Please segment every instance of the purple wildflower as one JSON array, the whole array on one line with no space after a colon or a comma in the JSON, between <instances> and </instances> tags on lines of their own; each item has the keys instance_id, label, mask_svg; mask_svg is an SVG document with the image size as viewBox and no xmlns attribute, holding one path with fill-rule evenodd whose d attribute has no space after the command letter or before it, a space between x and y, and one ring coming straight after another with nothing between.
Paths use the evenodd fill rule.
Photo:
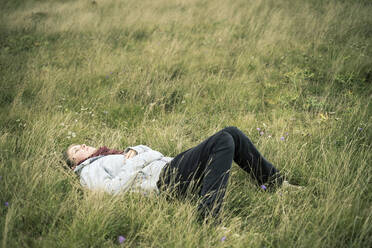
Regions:
<instances>
[{"instance_id":1,"label":"purple wildflower","mask_svg":"<svg viewBox=\"0 0 372 248\"><path fill-rule=\"evenodd\" d=\"M226 240L226 236L224 236L221 238L221 242L224 242Z\"/></svg>"},{"instance_id":2,"label":"purple wildflower","mask_svg":"<svg viewBox=\"0 0 372 248\"><path fill-rule=\"evenodd\" d=\"M121 244L127 239L123 236L121 235L119 236L118 237L118 242Z\"/></svg>"},{"instance_id":3,"label":"purple wildflower","mask_svg":"<svg viewBox=\"0 0 372 248\"><path fill-rule=\"evenodd\" d=\"M264 185L259 186L264 190L266 190L268 188Z\"/></svg>"},{"instance_id":4,"label":"purple wildflower","mask_svg":"<svg viewBox=\"0 0 372 248\"><path fill-rule=\"evenodd\" d=\"M285 140L285 137L283 136L279 139L283 141Z\"/></svg>"},{"instance_id":5,"label":"purple wildflower","mask_svg":"<svg viewBox=\"0 0 372 248\"><path fill-rule=\"evenodd\" d=\"M257 130L258 131L262 130L258 127Z\"/></svg>"},{"instance_id":6,"label":"purple wildflower","mask_svg":"<svg viewBox=\"0 0 372 248\"><path fill-rule=\"evenodd\" d=\"M359 126L358 131L362 131L364 129L360 127Z\"/></svg>"},{"instance_id":7,"label":"purple wildflower","mask_svg":"<svg viewBox=\"0 0 372 248\"><path fill-rule=\"evenodd\" d=\"M7 207L9 206L9 202L5 202L4 204L6 208Z\"/></svg>"},{"instance_id":8,"label":"purple wildflower","mask_svg":"<svg viewBox=\"0 0 372 248\"><path fill-rule=\"evenodd\" d=\"M287 136L290 134L287 132L284 134Z\"/></svg>"},{"instance_id":9,"label":"purple wildflower","mask_svg":"<svg viewBox=\"0 0 372 248\"><path fill-rule=\"evenodd\" d=\"M260 133L261 136L265 134L264 133L262 130Z\"/></svg>"}]
</instances>

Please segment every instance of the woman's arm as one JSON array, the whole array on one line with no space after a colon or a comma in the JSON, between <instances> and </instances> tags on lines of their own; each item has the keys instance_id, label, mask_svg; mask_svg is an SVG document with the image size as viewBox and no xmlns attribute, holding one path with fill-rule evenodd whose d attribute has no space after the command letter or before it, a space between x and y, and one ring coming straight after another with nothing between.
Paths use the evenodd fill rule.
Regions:
<instances>
[{"instance_id":1,"label":"woman's arm","mask_svg":"<svg viewBox=\"0 0 372 248\"><path fill-rule=\"evenodd\" d=\"M124 153L126 153L130 151L131 150L133 150L137 152L137 155L142 153L145 152L152 150L152 149L147 146L143 145L136 145L138 146L129 147L124 150Z\"/></svg>"},{"instance_id":2,"label":"woman's arm","mask_svg":"<svg viewBox=\"0 0 372 248\"><path fill-rule=\"evenodd\" d=\"M130 187L133 183L135 179L138 172L137 171L133 171L129 173L121 173L120 176L112 177L102 166L96 166L88 171L84 171L81 175L80 181L83 186L91 190L102 190L107 192L111 194L117 194L122 191L124 192L130 189Z\"/></svg>"},{"instance_id":3,"label":"woman's arm","mask_svg":"<svg viewBox=\"0 0 372 248\"><path fill-rule=\"evenodd\" d=\"M140 154L147 152L153 151L155 150L153 150L147 146L143 145L136 145L138 146L129 147L124 150L124 152L126 159L128 159ZM156 150L155 152L157 152Z\"/></svg>"}]
</instances>

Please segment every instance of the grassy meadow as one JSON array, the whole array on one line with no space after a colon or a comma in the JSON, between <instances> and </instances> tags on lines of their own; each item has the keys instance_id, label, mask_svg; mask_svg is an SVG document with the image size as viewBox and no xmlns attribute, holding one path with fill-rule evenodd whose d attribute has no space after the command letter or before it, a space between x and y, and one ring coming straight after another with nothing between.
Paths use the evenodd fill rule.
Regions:
<instances>
[{"instance_id":1,"label":"grassy meadow","mask_svg":"<svg viewBox=\"0 0 372 248\"><path fill-rule=\"evenodd\" d=\"M366 0L311 0L307 1L293 0L75 0L1 0L0 29L0 247L287 247L372 247L372 237L371 100L372 96L372 3ZM219 224L197 222L196 204L192 199L170 200L164 195L147 197L137 194L110 195L100 192L90 192L81 187L78 178L67 169L62 159L62 151L71 143L124 148L131 145L144 144L170 157L197 144L210 135L226 126L237 126L249 136L264 156L285 174L290 182L306 187L301 191L266 192L254 185L251 179L234 164ZM118 236L126 238L120 245Z\"/></svg>"}]
</instances>

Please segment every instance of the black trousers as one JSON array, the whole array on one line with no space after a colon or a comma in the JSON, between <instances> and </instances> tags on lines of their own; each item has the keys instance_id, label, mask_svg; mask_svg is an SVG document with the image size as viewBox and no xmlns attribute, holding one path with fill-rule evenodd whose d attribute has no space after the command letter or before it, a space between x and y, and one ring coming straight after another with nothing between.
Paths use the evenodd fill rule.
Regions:
<instances>
[{"instance_id":1,"label":"black trousers","mask_svg":"<svg viewBox=\"0 0 372 248\"><path fill-rule=\"evenodd\" d=\"M232 164L234 160L241 168L247 172L257 181L258 185L264 184L269 187L283 183L283 179L278 170L260 154L256 148L246 135L242 131L235 127L227 127L208 138L198 145L177 155L170 163L166 165L161 174L158 183L159 190L174 190L177 194L182 195L189 193L198 194L201 200L198 207L198 211L201 216L205 218L209 214L216 217L219 213L227 185Z\"/></svg>"}]
</instances>

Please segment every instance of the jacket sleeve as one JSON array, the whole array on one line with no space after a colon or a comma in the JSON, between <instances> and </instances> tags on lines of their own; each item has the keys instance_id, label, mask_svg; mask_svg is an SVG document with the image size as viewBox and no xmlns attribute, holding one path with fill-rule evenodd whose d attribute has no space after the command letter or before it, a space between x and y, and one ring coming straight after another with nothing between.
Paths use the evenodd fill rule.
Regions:
<instances>
[{"instance_id":1,"label":"jacket sleeve","mask_svg":"<svg viewBox=\"0 0 372 248\"><path fill-rule=\"evenodd\" d=\"M82 185L86 187L91 190L103 190L107 192L112 194L116 194L122 191L127 191L135 179L137 174L135 171L128 173L120 173L121 176L113 177L101 166L98 164L88 170L87 173L82 173L80 181Z\"/></svg>"},{"instance_id":2,"label":"jacket sleeve","mask_svg":"<svg viewBox=\"0 0 372 248\"><path fill-rule=\"evenodd\" d=\"M136 151L138 156L140 154L142 153L145 152L152 150L152 149L145 145L136 145L138 146L129 147L124 150L125 154L126 153L131 149Z\"/></svg>"},{"instance_id":3,"label":"jacket sleeve","mask_svg":"<svg viewBox=\"0 0 372 248\"><path fill-rule=\"evenodd\" d=\"M141 165L142 168L148 164L163 157L164 157L160 152L153 150L150 149L146 151L139 154L131 158L126 160L127 165L125 166L136 166Z\"/></svg>"}]
</instances>

